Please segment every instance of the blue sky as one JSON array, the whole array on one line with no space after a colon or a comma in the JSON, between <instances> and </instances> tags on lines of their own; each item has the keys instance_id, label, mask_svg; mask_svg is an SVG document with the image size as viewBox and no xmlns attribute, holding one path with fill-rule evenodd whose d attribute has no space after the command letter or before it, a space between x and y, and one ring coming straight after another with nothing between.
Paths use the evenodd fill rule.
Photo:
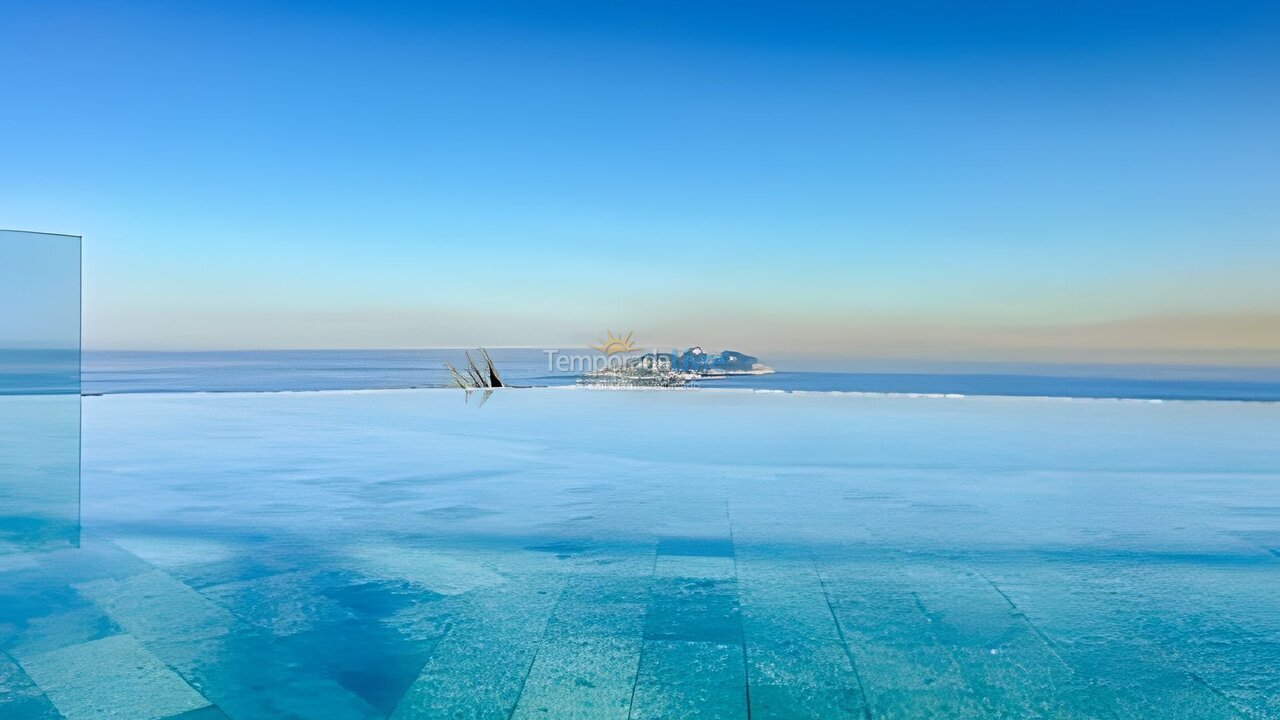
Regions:
<instances>
[{"instance_id":1,"label":"blue sky","mask_svg":"<svg viewBox=\"0 0 1280 720\"><path fill-rule=\"evenodd\" d=\"M573 345L595 340L605 329L634 330L642 344L731 346L750 351L890 357L1280 362L1280 10L1266 4L922 3L855 4L594 2L411 4L343 3L9 3L1 11L0 77L9 103L0 113L0 226L85 235L85 343L98 348L228 348Z\"/></svg>"}]
</instances>

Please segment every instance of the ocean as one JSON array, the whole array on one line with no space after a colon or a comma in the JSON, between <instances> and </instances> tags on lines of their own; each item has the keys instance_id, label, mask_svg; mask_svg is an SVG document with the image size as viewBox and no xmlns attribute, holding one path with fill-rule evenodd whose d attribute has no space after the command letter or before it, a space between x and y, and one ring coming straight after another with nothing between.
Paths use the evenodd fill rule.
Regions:
<instances>
[{"instance_id":1,"label":"ocean","mask_svg":"<svg viewBox=\"0 0 1280 720\"><path fill-rule=\"evenodd\" d=\"M704 381L698 386L790 391L1197 400L1280 401L1280 368L1218 368L1141 365L953 365L927 372L886 371L791 370L782 362L773 375L736 377ZM216 392L399 389L448 386L449 378L444 362L462 363L463 350L348 350L186 352L85 352L83 361L82 390L89 394L172 392ZM530 386L574 385L577 373L556 372L548 362L546 349L498 349L491 352L508 384ZM801 368L813 363L794 363Z\"/></svg>"}]
</instances>

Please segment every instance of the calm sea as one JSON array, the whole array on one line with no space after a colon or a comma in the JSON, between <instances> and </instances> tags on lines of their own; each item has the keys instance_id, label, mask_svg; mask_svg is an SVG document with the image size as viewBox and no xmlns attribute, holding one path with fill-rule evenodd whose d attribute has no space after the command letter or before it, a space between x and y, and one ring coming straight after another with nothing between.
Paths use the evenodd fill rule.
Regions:
<instances>
[{"instance_id":1,"label":"calm sea","mask_svg":"<svg viewBox=\"0 0 1280 720\"><path fill-rule=\"evenodd\" d=\"M956 365L926 372L904 366L904 371L888 371L884 362L873 371L813 370L813 364L780 362L776 374L704 381L701 386L793 392L850 392L900 394L1192 400L1280 401L1280 368L1215 368L1199 366L1004 365ZM463 350L433 349L425 350L313 350L189 352L85 351L80 377L83 394L187 392L262 392L424 388L450 385L445 362L464 363ZM75 392L75 359L73 351L0 351L0 394L54 394ZM491 353L507 385L551 386L576 384L577 374L550 369L546 349L497 349Z\"/></svg>"},{"instance_id":2,"label":"calm sea","mask_svg":"<svg viewBox=\"0 0 1280 720\"><path fill-rule=\"evenodd\" d=\"M1160 366L1002 365L995 369L960 365L961 371L914 372L789 370L785 363L777 363L777 374L706 381L703 386L790 391L1166 399L1280 401L1280 369L1224 369ZM255 351L215 352L85 352L82 392L95 394L163 392L299 391L436 387L450 384L444 362L463 363L463 350L423 350ZM576 374L549 369L546 351L538 349L498 349L491 353L508 384L538 386L575 384Z\"/></svg>"}]
</instances>

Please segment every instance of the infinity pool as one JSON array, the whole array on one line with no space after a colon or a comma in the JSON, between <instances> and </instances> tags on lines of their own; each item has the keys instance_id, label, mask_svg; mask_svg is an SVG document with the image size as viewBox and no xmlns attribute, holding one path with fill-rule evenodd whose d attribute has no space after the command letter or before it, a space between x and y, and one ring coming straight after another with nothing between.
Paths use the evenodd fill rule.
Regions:
<instances>
[{"instance_id":1,"label":"infinity pool","mask_svg":"<svg viewBox=\"0 0 1280 720\"><path fill-rule=\"evenodd\" d=\"M571 389L500 390L487 397L446 390L306 393L123 395L85 398L81 547L0 553L0 718L246 719L251 718L1280 718L1280 404L896 397L733 391L594 391Z\"/></svg>"}]
</instances>

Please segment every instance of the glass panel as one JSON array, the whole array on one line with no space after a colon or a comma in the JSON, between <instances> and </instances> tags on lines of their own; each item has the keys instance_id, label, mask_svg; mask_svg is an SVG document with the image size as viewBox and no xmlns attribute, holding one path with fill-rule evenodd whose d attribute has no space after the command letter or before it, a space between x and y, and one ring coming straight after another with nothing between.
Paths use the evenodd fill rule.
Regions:
<instances>
[{"instance_id":1,"label":"glass panel","mask_svg":"<svg viewBox=\"0 0 1280 720\"><path fill-rule=\"evenodd\" d=\"M80 455L81 245L80 237L0 230L0 551L79 543Z\"/></svg>"}]
</instances>

